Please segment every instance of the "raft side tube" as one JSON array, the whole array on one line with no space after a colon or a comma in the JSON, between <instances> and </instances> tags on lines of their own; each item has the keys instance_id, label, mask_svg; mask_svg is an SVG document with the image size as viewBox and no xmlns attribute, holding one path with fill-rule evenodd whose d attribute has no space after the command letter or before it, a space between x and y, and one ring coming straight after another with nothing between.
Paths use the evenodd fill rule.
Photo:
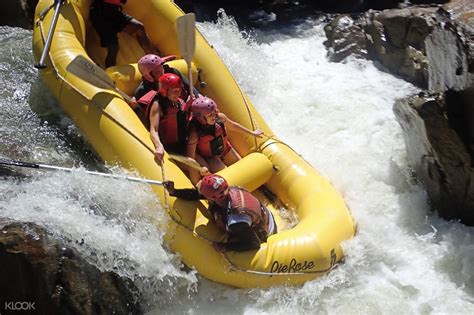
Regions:
<instances>
[{"instance_id":1,"label":"raft side tube","mask_svg":"<svg viewBox=\"0 0 474 315\"><path fill-rule=\"evenodd\" d=\"M238 186L246 189L251 192L263 185L273 176L273 166L269 159L264 154L258 153L251 153L235 163L217 173L226 179L230 186Z\"/></svg>"},{"instance_id":2,"label":"raft side tube","mask_svg":"<svg viewBox=\"0 0 474 315\"><path fill-rule=\"evenodd\" d=\"M110 67L106 69L107 75L114 81L117 88L122 91L131 96L133 96L137 87L140 83L142 79L142 75L138 69L138 63L129 63L131 64L119 65ZM182 59L167 62L166 64L173 68L177 69L182 74L184 78L188 79L188 71L186 62ZM191 69L193 77L193 86L195 86L197 82L197 67L193 62Z\"/></svg>"}]
</instances>

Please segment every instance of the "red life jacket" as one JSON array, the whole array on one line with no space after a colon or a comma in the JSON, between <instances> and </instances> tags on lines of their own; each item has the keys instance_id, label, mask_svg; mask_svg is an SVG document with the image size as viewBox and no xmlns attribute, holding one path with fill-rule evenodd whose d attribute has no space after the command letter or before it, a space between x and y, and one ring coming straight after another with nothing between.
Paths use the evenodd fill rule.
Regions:
<instances>
[{"instance_id":1,"label":"red life jacket","mask_svg":"<svg viewBox=\"0 0 474 315\"><path fill-rule=\"evenodd\" d=\"M116 5L120 5L122 4L121 0L101 0L105 3ZM126 2L125 0L124 4Z\"/></svg>"},{"instance_id":2,"label":"red life jacket","mask_svg":"<svg viewBox=\"0 0 474 315\"><path fill-rule=\"evenodd\" d=\"M238 214L250 216L252 223L251 227L256 230L261 237L263 236L263 241L265 241L269 232L269 220L270 220L268 210L261 204L259 200L246 190L239 187L231 186L229 188L228 203L225 217L230 214ZM214 215L215 220L218 227L225 230L226 225L223 221L224 217L216 212Z\"/></svg>"},{"instance_id":3,"label":"red life jacket","mask_svg":"<svg viewBox=\"0 0 474 315\"><path fill-rule=\"evenodd\" d=\"M150 90L150 91L143 95L137 102L141 109L140 112L142 113L139 116L146 127L149 129L149 117L151 106L158 92L155 90Z\"/></svg>"},{"instance_id":4,"label":"red life jacket","mask_svg":"<svg viewBox=\"0 0 474 315\"><path fill-rule=\"evenodd\" d=\"M174 103L154 90L147 93L137 101L144 111L144 120L143 122L148 129L149 127L149 123L151 106L156 98L157 100L163 115L160 116L159 130L158 131L160 138L164 146L184 146L186 141L189 124L189 112L187 108L187 104L182 100L178 98L178 102Z\"/></svg>"},{"instance_id":5,"label":"red life jacket","mask_svg":"<svg viewBox=\"0 0 474 315\"><path fill-rule=\"evenodd\" d=\"M197 152L204 158L209 158L215 156L225 156L229 152L232 147L228 139L225 127L222 122L218 121L214 126L203 126L196 122L195 125L198 132L198 142L196 148Z\"/></svg>"}]
</instances>

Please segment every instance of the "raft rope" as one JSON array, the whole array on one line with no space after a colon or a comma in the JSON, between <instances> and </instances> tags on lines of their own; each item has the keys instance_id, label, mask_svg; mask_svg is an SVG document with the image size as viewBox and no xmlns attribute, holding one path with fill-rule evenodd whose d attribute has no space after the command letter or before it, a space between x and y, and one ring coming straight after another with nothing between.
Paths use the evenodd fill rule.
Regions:
<instances>
[{"instance_id":1,"label":"raft rope","mask_svg":"<svg viewBox=\"0 0 474 315\"><path fill-rule=\"evenodd\" d=\"M254 131L258 129L259 129L259 127L252 112L248 103L246 100L242 90L240 87L240 86L235 79L234 76L231 75L231 77L235 84L238 88L240 94L249 116L252 126L252 127ZM256 152L259 149L257 141L257 137L252 137L254 138L255 148ZM228 68L227 70L230 72Z\"/></svg>"}]
</instances>

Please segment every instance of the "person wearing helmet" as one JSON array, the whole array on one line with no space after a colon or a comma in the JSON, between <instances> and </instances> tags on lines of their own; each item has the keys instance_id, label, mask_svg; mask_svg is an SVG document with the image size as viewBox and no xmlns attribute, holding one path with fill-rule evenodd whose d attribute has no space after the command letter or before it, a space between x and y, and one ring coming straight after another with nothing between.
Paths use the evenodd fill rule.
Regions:
<instances>
[{"instance_id":1,"label":"person wearing helmet","mask_svg":"<svg viewBox=\"0 0 474 315\"><path fill-rule=\"evenodd\" d=\"M186 149L186 155L198 161L202 166L207 168L211 173L215 173L232 164L242 158L234 148L227 137L227 130L247 133L256 137L260 137L264 133L260 130L253 131L230 119L224 114L219 112L215 101L210 98L204 96L200 96L193 101L191 105L192 119L189 129L189 134ZM190 171L190 179L195 184L200 178L196 171Z\"/></svg>"},{"instance_id":2,"label":"person wearing helmet","mask_svg":"<svg viewBox=\"0 0 474 315\"><path fill-rule=\"evenodd\" d=\"M128 1L126 0L93 0L90 9L90 17L91 23L99 36L101 46L107 48L107 55L105 61L105 67L107 68L116 64L116 60L119 48L117 34L122 31L136 37L137 41L146 53L157 53L158 49L152 44L147 35L143 24L129 15L122 12L122 5Z\"/></svg>"},{"instance_id":3,"label":"person wearing helmet","mask_svg":"<svg viewBox=\"0 0 474 315\"><path fill-rule=\"evenodd\" d=\"M175 189L173 181L165 181L163 184L168 191L170 195L187 200L194 200L205 199L209 200L209 210L213 217L215 222L219 229L228 234L228 241L218 247L228 250L243 251L256 249L260 248L260 244L266 241L270 235L277 233L277 226L272 214L258 199L245 189L234 186L229 186L227 181L221 176L215 174L211 174L203 177L196 185L197 189Z\"/></svg>"},{"instance_id":4,"label":"person wearing helmet","mask_svg":"<svg viewBox=\"0 0 474 315\"><path fill-rule=\"evenodd\" d=\"M159 77L165 73L164 68L164 64L168 61L174 60L177 57L174 55L163 57L153 54L148 54L141 57L138 62L138 69L142 75L142 80L141 82L135 91L134 96L127 102L133 109L137 115L142 121L144 120L145 110L137 101L147 93L152 90L158 90L158 81ZM167 67L169 69L173 68ZM176 72L180 72L176 70Z\"/></svg>"},{"instance_id":5,"label":"person wearing helmet","mask_svg":"<svg viewBox=\"0 0 474 315\"><path fill-rule=\"evenodd\" d=\"M177 70L168 66L165 72L165 63L172 60L176 59L176 55L171 55L163 57L153 54L147 54L140 58L138 62L138 69L142 75L142 80L139 86L135 92L135 97L138 99L149 91L153 89L158 91L158 81L159 77L165 73L173 73L178 75L182 80L182 77L178 70Z\"/></svg>"},{"instance_id":6,"label":"person wearing helmet","mask_svg":"<svg viewBox=\"0 0 474 315\"><path fill-rule=\"evenodd\" d=\"M189 111L185 102L180 98L183 84L179 76L171 73L166 73L159 77L159 91L151 90L137 101L145 108L145 120L143 121L149 129L151 138L155 147L155 160L161 164L165 150L176 153L183 154L186 144L189 120Z\"/></svg>"},{"instance_id":7,"label":"person wearing helmet","mask_svg":"<svg viewBox=\"0 0 474 315\"><path fill-rule=\"evenodd\" d=\"M138 64L138 68L142 76L142 81L135 91L134 96L130 99L129 104L141 119L143 118L144 112L137 102L138 98L139 99L151 90L158 90L158 78L165 73L172 73L178 75L183 83L182 99L187 99L189 90L189 82L180 72L180 71L167 65L166 62L176 59L176 55L171 55L163 57L153 54L147 54L139 59ZM198 91L194 89L196 97L199 95Z\"/></svg>"}]
</instances>

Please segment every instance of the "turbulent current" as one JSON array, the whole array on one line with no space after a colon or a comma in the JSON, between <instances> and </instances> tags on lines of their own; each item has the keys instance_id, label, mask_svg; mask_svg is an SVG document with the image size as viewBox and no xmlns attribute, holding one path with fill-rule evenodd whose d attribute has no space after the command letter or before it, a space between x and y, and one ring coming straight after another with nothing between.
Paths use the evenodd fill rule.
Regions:
<instances>
[{"instance_id":1,"label":"turbulent current","mask_svg":"<svg viewBox=\"0 0 474 315\"><path fill-rule=\"evenodd\" d=\"M178 256L170 252L163 243L163 225L167 220L156 197L147 185L89 176L83 170L110 170L116 173L124 173L118 166L103 166L79 131L61 111L42 83L33 64L31 46L32 32L18 28L0 27L0 157L76 168L71 174L23 169L0 168L0 218L36 222L80 252L92 263L102 270L111 270L134 280L141 293L145 310L150 313L223 314L352 313L363 314L407 314L474 313L474 229L454 222L447 222L430 213L426 192L414 177L408 163L402 131L393 114L392 107L396 99L418 92L416 87L391 75L370 61L350 59L342 63L332 63L327 60L322 26L317 20L307 20L278 31L262 31L257 34L241 32L233 20L224 15L215 23L199 23L198 27L213 46L274 132L328 178L343 195L358 225L357 236L343 244L346 261L325 277L298 287L276 287L269 289L239 290L212 283L182 266Z\"/></svg>"}]
</instances>

